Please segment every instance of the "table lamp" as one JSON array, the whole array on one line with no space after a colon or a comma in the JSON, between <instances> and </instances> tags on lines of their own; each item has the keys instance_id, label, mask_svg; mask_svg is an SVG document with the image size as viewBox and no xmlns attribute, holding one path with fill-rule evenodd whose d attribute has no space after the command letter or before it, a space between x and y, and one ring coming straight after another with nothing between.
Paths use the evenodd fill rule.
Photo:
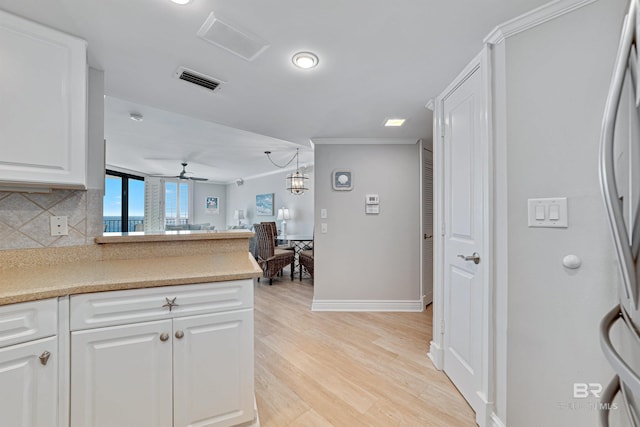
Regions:
<instances>
[{"instance_id":1,"label":"table lamp","mask_svg":"<svg viewBox=\"0 0 640 427\"><path fill-rule=\"evenodd\" d=\"M277 219L278 220L282 220L282 235L286 235L287 234L286 229L286 220L290 219L291 218L290 213L288 208L283 207L279 209L278 208Z\"/></svg>"},{"instance_id":2,"label":"table lamp","mask_svg":"<svg viewBox=\"0 0 640 427\"><path fill-rule=\"evenodd\" d=\"M238 222L238 226L240 226L243 219L245 219L244 212L243 210L235 210L234 213L234 220L235 218Z\"/></svg>"}]
</instances>

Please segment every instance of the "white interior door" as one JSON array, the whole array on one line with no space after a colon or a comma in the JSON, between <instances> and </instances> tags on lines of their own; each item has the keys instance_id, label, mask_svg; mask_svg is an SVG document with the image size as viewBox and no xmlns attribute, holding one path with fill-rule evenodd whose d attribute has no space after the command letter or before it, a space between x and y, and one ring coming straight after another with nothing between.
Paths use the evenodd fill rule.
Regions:
<instances>
[{"instance_id":1,"label":"white interior door","mask_svg":"<svg viewBox=\"0 0 640 427\"><path fill-rule=\"evenodd\" d=\"M481 72L477 68L442 100L444 134L443 147L444 169L444 304L443 308L444 330L444 370L472 407L477 411L480 404L478 393L481 389L482 336L483 254L483 170L481 150L481 121L482 117Z\"/></svg>"},{"instance_id":2,"label":"white interior door","mask_svg":"<svg viewBox=\"0 0 640 427\"><path fill-rule=\"evenodd\" d=\"M423 303L426 305L431 304L433 300L433 153L429 150L423 148L423 253L422 261L423 265L423 292L424 298Z\"/></svg>"}]
</instances>

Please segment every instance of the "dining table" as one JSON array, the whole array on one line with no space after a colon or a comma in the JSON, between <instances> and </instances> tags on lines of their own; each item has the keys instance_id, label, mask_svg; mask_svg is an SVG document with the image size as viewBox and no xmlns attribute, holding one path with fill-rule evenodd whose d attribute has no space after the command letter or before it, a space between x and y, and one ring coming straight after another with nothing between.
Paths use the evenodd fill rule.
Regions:
<instances>
[{"instance_id":1,"label":"dining table","mask_svg":"<svg viewBox=\"0 0 640 427\"><path fill-rule=\"evenodd\" d=\"M293 248L295 256L293 270L293 274L300 271L301 267L299 261L299 253L304 250L310 249L312 247L314 238L313 235L297 234L282 234L276 236L276 241L285 243L288 246Z\"/></svg>"}]
</instances>

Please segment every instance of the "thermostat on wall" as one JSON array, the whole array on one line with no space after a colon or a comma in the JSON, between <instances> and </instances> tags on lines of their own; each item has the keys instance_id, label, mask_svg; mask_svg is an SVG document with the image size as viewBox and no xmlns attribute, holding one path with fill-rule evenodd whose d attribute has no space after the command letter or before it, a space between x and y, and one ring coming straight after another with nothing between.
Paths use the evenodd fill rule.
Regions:
<instances>
[{"instance_id":1,"label":"thermostat on wall","mask_svg":"<svg viewBox=\"0 0 640 427\"><path fill-rule=\"evenodd\" d=\"M379 195L375 194L367 194L365 198L365 213L368 214L379 214Z\"/></svg>"}]
</instances>

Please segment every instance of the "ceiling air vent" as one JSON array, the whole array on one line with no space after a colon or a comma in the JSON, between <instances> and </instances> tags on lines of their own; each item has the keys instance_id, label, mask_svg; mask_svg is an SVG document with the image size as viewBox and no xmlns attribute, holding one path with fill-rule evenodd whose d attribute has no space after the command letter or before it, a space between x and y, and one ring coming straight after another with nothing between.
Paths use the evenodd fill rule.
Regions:
<instances>
[{"instance_id":1,"label":"ceiling air vent","mask_svg":"<svg viewBox=\"0 0 640 427\"><path fill-rule=\"evenodd\" d=\"M191 83L213 91L220 85L225 82L218 79L215 79L209 76L194 71L183 67L179 67L175 74L177 78Z\"/></svg>"},{"instance_id":2,"label":"ceiling air vent","mask_svg":"<svg viewBox=\"0 0 640 427\"><path fill-rule=\"evenodd\" d=\"M197 33L197 35L204 40L230 52L248 61L252 61L269 47L269 43L259 36L241 27L226 20L222 20L211 12Z\"/></svg>"}]
</instances>

